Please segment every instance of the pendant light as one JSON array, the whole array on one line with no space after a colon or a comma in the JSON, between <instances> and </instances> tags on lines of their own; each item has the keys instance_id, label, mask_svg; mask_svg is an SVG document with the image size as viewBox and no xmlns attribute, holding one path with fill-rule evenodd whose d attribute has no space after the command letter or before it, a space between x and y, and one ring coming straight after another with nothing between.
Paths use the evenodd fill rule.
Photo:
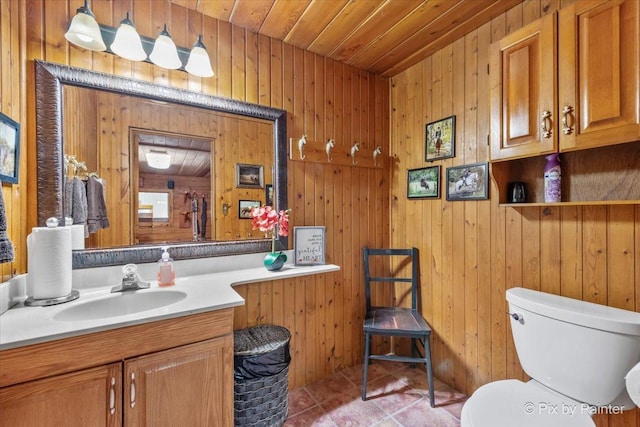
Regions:
<instances>
[{"instance_id":1,"label":"pendant light","mask_svg":"<svg viewBox=\"0 0 640 427\"><path fill-rule=\"evenodd\" d=\"M94 15L88 5L88 0L85 0L84 6L78 8L74 17L71 22L67 32L65 34L65 38L70 42L78 46L89 50L98 51L106 51L106 46L103 40L99 26Z\"/></svg>"},{"instance_id":2,"label":"pendant light","mask_svg":"<svg viewBox=\"0 0 640 427\"><path fill-rule=\"evenodd\" d=\"M149 58L153 63L164 68L171 69L179 69L182 65L178 55L176 46L167 30L166 24L164 24L164 28L160 33L154 44L154 46Z\"/></svg>"},{"instance_id":3,"label":"pendant light","mask_svg":"<svg viewBox=\"0 0 640 427\"><path fill-rule=\"evenodd\" d=\"M205 46L202 42L202 36L200 34L190 53L185 70L191 74L201 77L210 77L214 75L210 62L210 59Z\"/></svg>"},{"instance_id":4,"label":"pendant light","mask_svg":"<svg viewBox=\"0 0 640 427\"><path fill-rule=\"evenodd\" d=\"M133 23L129 17L129 12L127 12L125 18L121 21L113 42L111 45L111 51L123 58L133 61L142 61L146 59L147 55L142 46L141 38L137 32Z\"/></svg>"}]
</instances>

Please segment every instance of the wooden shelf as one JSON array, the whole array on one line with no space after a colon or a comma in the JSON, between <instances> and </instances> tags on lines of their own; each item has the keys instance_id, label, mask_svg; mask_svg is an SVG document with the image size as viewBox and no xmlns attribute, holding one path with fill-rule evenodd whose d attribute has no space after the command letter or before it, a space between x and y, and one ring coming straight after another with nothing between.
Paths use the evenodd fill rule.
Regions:
<instances>
[{"instance_id":1,"label":"wooden shelf","mask_svg":"<svg viewBox=\"0 0 640 427\"><path fill-rule=\"evenodd\" d=\"M546 161L544 156L491 162L491 174L497 185L500 206L556 206L591 205L640 204L640 145L637 141L604 147L560 153L562 173L562 203L544 203L544 181L543 174ZM508 203L508 184L515 181L525 182L528 203Z\"/></svg>"}]
</instances>

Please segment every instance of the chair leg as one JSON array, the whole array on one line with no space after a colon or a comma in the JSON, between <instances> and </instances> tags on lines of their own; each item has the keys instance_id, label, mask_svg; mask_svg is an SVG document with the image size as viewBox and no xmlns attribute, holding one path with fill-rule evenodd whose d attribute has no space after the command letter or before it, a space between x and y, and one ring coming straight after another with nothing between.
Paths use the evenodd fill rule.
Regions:
<instances>
[{"instance_id":1,"label":"chair leg","mask_svg":"<svg viewBox=\"0 0 640 427\"><path fill-rule=\"evenodd\" d=\"M369 359L370 351L370 334L365 332L364 354L363 365L362 389L361 395L362 401L366 400L366 396L367 378Z\"/></svg>"},{"instance_id":2,"label":"chair leg","mask_svg":"<svg viewBox=\"0 0 640 427\"><path fill-rule=\"evenodd\" d=\"M431 407L435 407L435 392L433 382L432 361L431 357L430 344L430 334L424 338L424 348L425 354L427 375L429 391L430 403Z\"/></svg>"}]
</instances>

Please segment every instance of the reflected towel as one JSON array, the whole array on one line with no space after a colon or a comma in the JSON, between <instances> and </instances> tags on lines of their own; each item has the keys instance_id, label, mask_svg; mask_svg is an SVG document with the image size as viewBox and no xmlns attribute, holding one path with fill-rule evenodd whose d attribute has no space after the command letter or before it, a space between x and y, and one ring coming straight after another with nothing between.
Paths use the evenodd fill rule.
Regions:
<instances>
[{"instance_id":1,"label":"reflected towel","mask_svg":"<svg viewBox=\"0 0 640 427\"><path fill-rule=\"evenodd\" d=\"M87 221L89 233L96 233L100 228L109 228L109 222L107 217L107 213L104 194L103 185L99 180L94 177L89 177L87 184Z\"/></svg>"},{"instance_id":2,"label":"reflected towel","mask_svg":"<svg viewBox=\"0 0 640 427\"><path fill-rule=\"evenodd\" d=\"M6 231L7 229L7 224L5 208L2 189L0 187L0 263L12 262L14 259L14 255L13 244L9 239Z\"/></svg>"}]
</instances>

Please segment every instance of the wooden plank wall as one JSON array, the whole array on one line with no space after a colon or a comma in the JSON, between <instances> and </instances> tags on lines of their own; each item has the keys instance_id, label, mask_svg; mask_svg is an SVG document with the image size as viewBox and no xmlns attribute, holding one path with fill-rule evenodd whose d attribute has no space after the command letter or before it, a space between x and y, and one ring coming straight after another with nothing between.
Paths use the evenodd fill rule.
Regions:
<instances>
[{"instance_id":1,"label":"wooden plank wall","mask_svg":"<svg viewBox=\"0 0 640 427\"><path fill-rule=\"evenodd\" d=\"M71 18L80 4L81 0L0 0L2 7L3 110L7 95L26 130L27 177L21 179L21 185L30 184L28 200L15 194L7 198L13 207L20 205L20 213L11 213L12 239L25 241L27 232L36 222L35 176L35 125L33 59L40 59L154 82L284 109L288 112L288 138L298 138L305 132L311 141L322 141L333 137L338 145L349 147L356 141L369 151L380 145L388 148L389 122L389 97L388 80L211 18L164 1L152 0L93 0L91 6L100 23L116 26L129 9L139 33L154 37L166 22L177 45L190 47L200 32L211 56L215 77L203 80L178 71L168 71L146 63L134 63L103 53L93 53L68 45L63 35ZM361 360L362 342L361 329L363 308L360 251L364 245L388 246L389 182L385 170L300 162L288 162L288 192L292 225L325 225L327 229L327 261L341 266L341 272L288 280L278 280L238 288L248 302L236 312L236 328L270 322L279 323L289 328L293 334L290 382L292 386L301 386ZM4 64L10 58L23 73L26 84L19 93L13 93L20 85L20 71L6 76ZM18 38L18 27L24 34L15 42L4 44L4 31L15 32L12 41ZM17 262L17 272L26 271L26 255L23 250ZM4 25L9 8L11 17L20 18L20 25ZM28 226L22 225L20 216L27 212Z\"/></svg>"},{"instance_id":2,"label":"wooden plank wall","mask_svg":"<svg viewBox=\"0 0 640 427\"><path fill-rule=\"evenodd\" d=\"M415 66L391 79L391 155L398 158L391 179L391 245L415 245L421 250L422 296L423 312L435 330L433 350L436 376L464 393L471 393L483 383L506 378L525 378L513 347L504 292L513 286L522 286L640 312L640 206L593 206L504 208L498 206L495 184L490 189L491 199L486 201L447 202L444 193L439 200L406 200L406 170L424 166L424 141L425 123L456 114L456 157L435 162L445 167L488 161L489 85L487 71L489 44L530 22L571 2L564 0L528 0L444 48ZM597 426L640 426L638 410L621 415L597 417Z\"/></svg>"}]
</instances>

